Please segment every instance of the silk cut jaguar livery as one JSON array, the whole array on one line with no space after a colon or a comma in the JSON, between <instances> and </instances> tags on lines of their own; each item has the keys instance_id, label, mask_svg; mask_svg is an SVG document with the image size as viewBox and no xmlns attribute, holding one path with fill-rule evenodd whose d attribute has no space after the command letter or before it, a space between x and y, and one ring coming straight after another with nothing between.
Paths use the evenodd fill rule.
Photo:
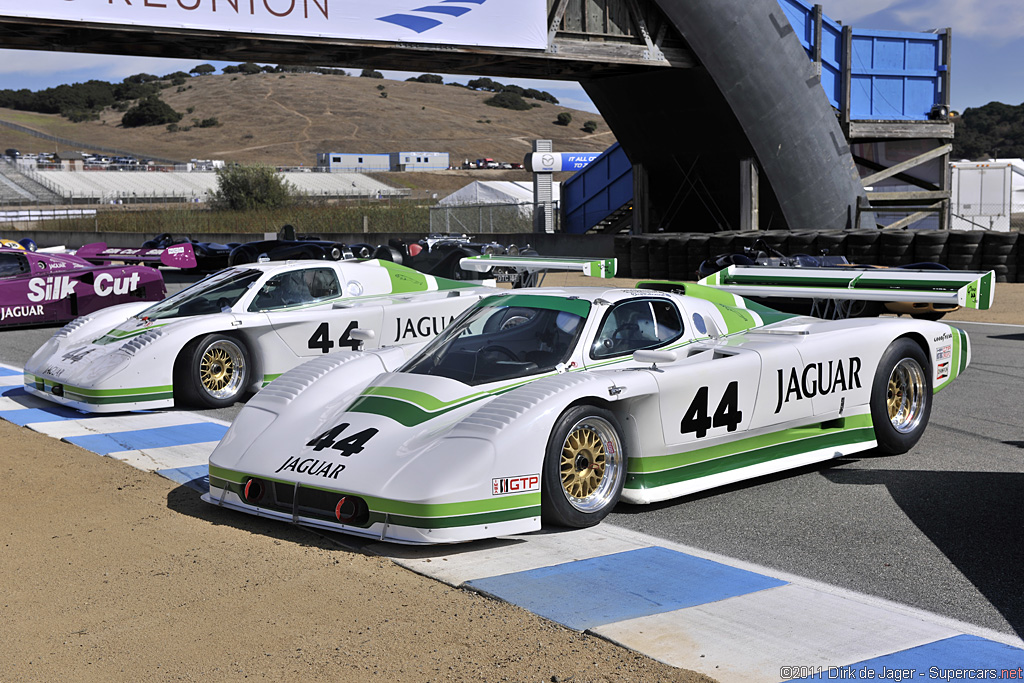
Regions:
<instances>
[{"instance_id":1,"label":"silk cut jaguar livery","mask_svg":"<svg viewBox=\"0 0 1024 683\"><path fill-rule=\"evenodd\" d=\"M447 543L534 531L544 523L575 528L596 525L618 502L651 503L876 447L886 453L903 453L915 445L929 420L933 394L948 385L970 362L968 335L940 322L903 319L853 319L830 321L784 314L713 288L681 283L647 283L660 289L537 289L492 295L476 303L412 358L403 348L333 355L298 366L264 389L242 410L210 458L210 490L203 500L236 510L319 528L404 543Z\"/></svg>"}]
</instances>

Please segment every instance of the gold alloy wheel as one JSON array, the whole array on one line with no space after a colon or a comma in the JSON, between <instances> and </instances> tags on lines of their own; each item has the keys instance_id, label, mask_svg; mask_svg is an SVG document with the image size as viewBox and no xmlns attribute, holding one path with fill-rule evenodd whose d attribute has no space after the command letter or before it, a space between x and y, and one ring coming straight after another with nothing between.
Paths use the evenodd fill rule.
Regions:
<instances>
[{"instance_id":1,"label":"gold alloy wheel","mask_svg":"<svg viewBox=\"0 0 1024 683\"><path fill-rule=\"evenodd\" d=\"M562 445L559 467L562 491L571 505L582 512L591 512L601 509L611 501L622 464L621 448L614 428L602 418L592 416L581 419L570 429Z\"/></svg>"},{"instance_id":2,"label":"gold alloy wheel","mask_svg":"<svg viewBox=\"0 0 1024 683\"><path fill-rule=\"evenodd\" d=\"M911 432L919 426L922 420L927 400L926 394L927 388L923 370L916 360L909 358L902 358L891 371L887 387L887 412L892 425L897 432L904 433Z\"/></svg>"},{"instance_id":3,"label":"gold alloy wheel","mask_svg":"<svg viewBox=\"0 0 1024 683\"><path fill-rule=\"evenodd\" d=\"M221 340L209 345L203 352L200 362L199 372L201 385L205 392L212 397L219 399L230 398L239 392L244 374L244 359L241 349L234 342L227 340Z\"/></svg>"}]
</instances>

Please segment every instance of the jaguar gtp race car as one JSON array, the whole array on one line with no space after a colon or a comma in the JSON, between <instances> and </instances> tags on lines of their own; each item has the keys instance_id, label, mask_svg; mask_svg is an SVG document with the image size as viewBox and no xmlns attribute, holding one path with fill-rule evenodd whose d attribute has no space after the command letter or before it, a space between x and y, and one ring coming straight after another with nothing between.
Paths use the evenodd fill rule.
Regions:
<instances>
[{"instance_id":1,"label":"jaguar gtp race car","mask_svg":"<svg viewBox=\"0 0 1024 683\"><path fill-rule=\"evenodd\" d=\"M229 406L305 360L340 350L423 344L475 301L496 291L493 286L435 278L390 262L370 261L301 261L250 264L224 269L154 305L146 303L127 304L84 316L69 323L38 349L25 365L25 389L30 393L86 412L110 412L167 407L176 404L215 407ZM565 267L587 270L591 262L568 259L559 262Z\"/></svg>"},{"instance_id":2,"label":"jaguar gtp race car","mask_svg":"<svg viewBox=\"0 0 1024 683\"><path fill-rule=\"evenodd\" d=\"M0 248L0 327L50 324L68 321L104 308L128 302L151 302L160 300L167 294L163 278L158 268L138 264L150 263L180 268L194 267L195 261L190 247L186 245L156 250L129 250L107 249L106 244L98 243L84 246L75 253L54 253L6 247Z\"/></svg>"},{"instance_id":3,"label":"jaguar gtp race car","mask_svg":"<svg viewBox=\"0 0 1024 683\"><path fill-rule=\"evenodd\" d=\"M246 404L210 457L207 502L244 512L318 528L402 543L449 543L534 531L546 523L572 528L597 524L618 502L651 503L876 447L885 453L903 453L915 445L928 423L933 395L964 371L971 357L967 334L942 323L906 319L823 320L780 313L719 290L692 284L664 283L663 290L597 288L514 290L479 300L415 355L403 348L333 355L311 361L284 374Z\"/></svg>"}]
</instances>

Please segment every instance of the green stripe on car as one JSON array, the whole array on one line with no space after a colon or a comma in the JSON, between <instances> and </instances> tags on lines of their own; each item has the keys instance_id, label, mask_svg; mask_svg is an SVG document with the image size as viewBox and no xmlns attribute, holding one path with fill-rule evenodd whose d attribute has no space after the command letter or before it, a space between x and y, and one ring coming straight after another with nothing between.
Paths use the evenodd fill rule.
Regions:
<instances>
[{"instance_id":1,"label":"green stripe on car","mask_svg":"<svg viewBox=\"0 0 1024 683\"><path fill-rule=\"evenodd\" d=\"M630 458L626 489L648 489L695 479L824 448L857 444L873 441L875 437L870 415L857 415L814 426L796 428L671 455L648 457Z\"/></svg>"}]
</instances>

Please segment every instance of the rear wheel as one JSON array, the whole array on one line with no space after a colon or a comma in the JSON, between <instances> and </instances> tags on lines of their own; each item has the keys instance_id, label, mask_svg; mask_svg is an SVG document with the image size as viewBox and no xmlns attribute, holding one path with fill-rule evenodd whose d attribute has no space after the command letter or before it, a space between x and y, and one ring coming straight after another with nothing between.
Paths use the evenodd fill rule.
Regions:
<instances>
[{"instance_id":1,"label":"rear wheel","mask_svg":"<svg viewBox=\"0 0 1024 683\"><path fill-rule=\"evenodd\" d=\"M558 420L549 439L542 474L542 518L545 522L565 527L582 528L594 526L610 513L620 498L626 475L626 453L618 420L610 411L590 405L581 405L569 409Z\"/></svg>"},{"instance_id":2,"label":"rear wheel","mask_svg":"<svg viewBox=\"0 0 1024 683\"><path fill-rule=\"evenodd\" d=\"M906 337L892 343L883 355L873 378L871 401L871 414L879 450L887 454L902 454L911 449L921 437L929 419L932 394L932 384L928 360L919 345Z\"/></svg>"},{"instance_id":3,"label":"rear wheel","mask_svg":"<svg viewBox=\"0 0 1024 683\"><path fill-rule=\"evenodd\" d=\"M226 335L212 334L188 344L179 363L176 383L182 390L183 397L190 404L208 408L219 408L231 406L242 397L249 382L250 368L249 355L244 342Z\"/></svg>"}]
</instances>

